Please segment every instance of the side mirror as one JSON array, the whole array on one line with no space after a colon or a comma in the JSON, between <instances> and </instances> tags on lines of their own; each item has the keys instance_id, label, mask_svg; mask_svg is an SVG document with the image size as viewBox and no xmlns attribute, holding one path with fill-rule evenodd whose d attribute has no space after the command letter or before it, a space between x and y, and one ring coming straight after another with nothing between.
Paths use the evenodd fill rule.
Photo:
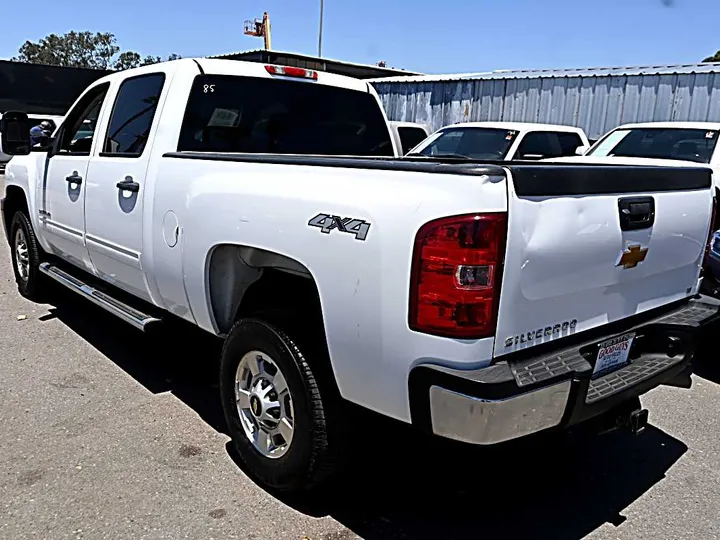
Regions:
<instances>
[{"instance_id":1,"label":"side mirror","mask_svg":"<svg viewBox=\"0 0 720 540\"><path fill-rule=\"evenodd\" d=\"M575 151L575 155L582 156L590 149L590 146L586 145L582 145L578 147L577 147Z\"/></svg>"},{"instance_id":2,"label":"side mirror","mask_svg":"<svg viewBox=\"0 0 720 540\"><path fill-rule=\"evenodd\" d=\"M27 155L31 152L30 135L30 123L26 113L11 111L4 113L0 123L0 142L3 152L9 155Z\"/></svg>"}]
</instances>

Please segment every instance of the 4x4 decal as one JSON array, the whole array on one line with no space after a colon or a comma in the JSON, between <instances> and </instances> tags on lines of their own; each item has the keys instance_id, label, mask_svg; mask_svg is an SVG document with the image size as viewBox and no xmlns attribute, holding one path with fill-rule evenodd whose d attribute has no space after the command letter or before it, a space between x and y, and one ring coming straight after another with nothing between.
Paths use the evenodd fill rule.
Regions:
<instances>
[{"instance_id":1,"label":"4x4 decal","mask_svg":"<svg viewBox=\"0 0 720 540\"><path fill-rule=\"evenodd\" d=\"M364 241L368 235L369 229L371 224L364 220L348 217L341 217L336 215L332 215L324 213L321 213L309 220L308 225L314 227L319 227L322 233L329 234L332 230L337 229L338 231L351 234L355 236L356 240Z\"/></svg>"}]
</instances>

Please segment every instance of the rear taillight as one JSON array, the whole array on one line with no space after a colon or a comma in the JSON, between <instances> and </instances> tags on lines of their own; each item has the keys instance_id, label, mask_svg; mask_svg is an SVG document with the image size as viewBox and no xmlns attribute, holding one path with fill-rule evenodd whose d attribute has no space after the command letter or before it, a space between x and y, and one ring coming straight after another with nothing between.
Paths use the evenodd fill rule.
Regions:
<instances>
[{"instance_id":1,"label":"rear taillight","mask_svg":"<svg viewBox=\"0 0 720 540\"><path fill-rule=\"evenodd\" d=\"M709 261L714 235L716 228L717 206L717 198L713 197L711 217L710 224L710 228L706 244L705 250L705 254L703 262L703 275L709 271Z\"/></svg>"},{"instance_id":2,"label":"rear taillight","mask_svg":"<svg viewBox=\"0 0 720 540\"><path fill-rule=\"evenodd\" d=\"M317 80L319 74L315 71L302 68L285 66L266 65L265 67L266 71L272 75L281 75L291 77L303 78Z\"/></svg>"},{"instance_id":3,"label":"rear taillight","mask_svg":"<svg viewBox=\"0 0 720 540\"><path fill-rule=\"evenodd\" d=\"M423 225L416 236L413 256L410 291L409 325L412 330L435 335L459 338L476 339L494 335L496 325L502 266L504 257L507 231L507 214L502 213L464 215L439 219Z\"/></svg>"}]
</instances>

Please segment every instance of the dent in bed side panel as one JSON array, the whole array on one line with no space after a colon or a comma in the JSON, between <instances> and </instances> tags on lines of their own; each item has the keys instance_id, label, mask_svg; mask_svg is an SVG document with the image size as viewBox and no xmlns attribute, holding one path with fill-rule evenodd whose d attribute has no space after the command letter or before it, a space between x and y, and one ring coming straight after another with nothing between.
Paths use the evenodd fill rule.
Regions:
<instances>
[{"instance_id":1,"label":"dent in bed side panel","mask_svg":"<svg viewBox=\"0 0 720 540\"><path fill-rule=\"evenodd\" d=\"M493 340L450 340L409 331L407 320L410 265L415 234L421 225L438 217L481 211L503 211L507 208L505 178L433 174L260 163L240 163L164 158L157 180L165 187L155 199L155 217L171 209L176 214L183 237L182 267L191 310L200 327L215 331L208 299L206 262L213 248L220 244L252 246L285 255L308 268L318 287L331 360L340 391L347 399L396 418L409 421L407 378L411 367L422 362L471 369L490 363ZM352 235L334 230L327 235L307 223L320 212L372 223L364 242Z\"/></svg>"}]
</instances>

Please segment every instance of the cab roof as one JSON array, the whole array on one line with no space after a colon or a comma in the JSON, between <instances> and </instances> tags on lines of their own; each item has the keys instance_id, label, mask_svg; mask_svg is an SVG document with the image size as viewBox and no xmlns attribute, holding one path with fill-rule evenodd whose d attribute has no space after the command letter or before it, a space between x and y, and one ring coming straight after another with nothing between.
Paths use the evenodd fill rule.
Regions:
<instances>
[{"instance_id":1,"label":"cab roof","mask_svg":"<svg viewBox=\"0 0 720 540\"><path fill-rule=\"evenodd\" d=\"M103 82L126 78L143 74L157 72L158 66L173 67L178 71L183 70L190 70L194 73L199 74L243 76L266 78L278 78L286 80L306 80L281 75L272 75L266 70L266 66L271 64L233 60L198 58L188 58L134 68L111 74L95 81L93 85ZM365 92L370 92L369 83L358 79L317 70L307 70L316 72L318 76L316 81L307 80L310 84L318 84L332 86Z\"/></svg>"}]
</instances>

